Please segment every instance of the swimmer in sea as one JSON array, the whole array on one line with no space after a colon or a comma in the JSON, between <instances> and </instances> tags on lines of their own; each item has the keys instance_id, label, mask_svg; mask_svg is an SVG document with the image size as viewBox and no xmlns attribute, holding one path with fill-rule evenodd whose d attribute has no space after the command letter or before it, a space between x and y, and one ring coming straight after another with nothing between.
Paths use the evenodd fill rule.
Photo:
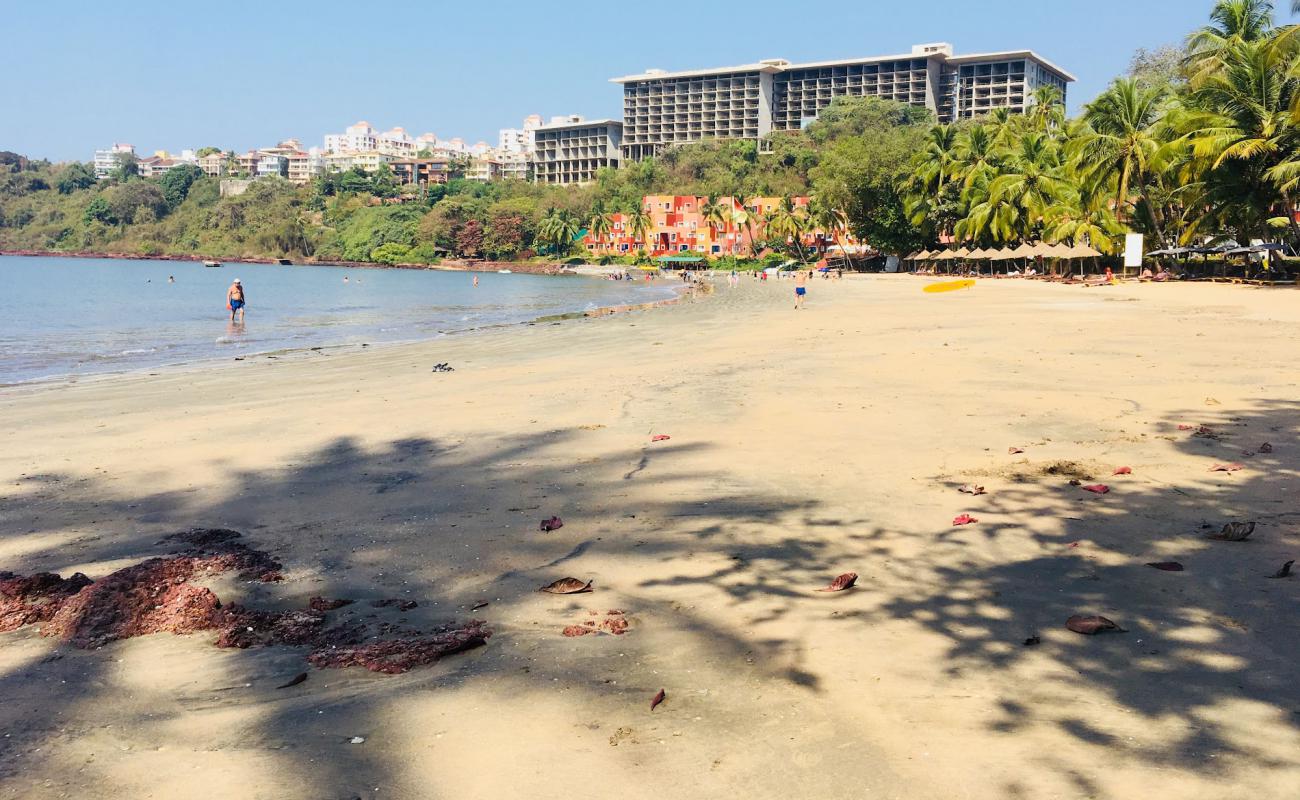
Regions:
<instances>
[{"instance_id":1,"label":"swimmer in sea","mask_svg":"<svg viewBox=\"0 0 1300 800\"><path fill-rule=\"evenodd\" d=\"M246 302L245 292L240 279L236 278L228 289L227 296L227 306L231 313L230 319L233 323L238 312L239 320L242 324L244 317L244 310Z\"/></svg>"}]
</instances>

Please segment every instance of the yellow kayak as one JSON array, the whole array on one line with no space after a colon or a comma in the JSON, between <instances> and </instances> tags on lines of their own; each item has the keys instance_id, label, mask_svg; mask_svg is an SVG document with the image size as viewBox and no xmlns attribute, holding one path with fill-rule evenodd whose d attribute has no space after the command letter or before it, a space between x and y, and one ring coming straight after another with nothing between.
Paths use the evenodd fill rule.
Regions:
<instances>
[{"instance_id":1,"label":"yellow kayak","mask_svg":"<svg viewBox=\"0 0 1300 800\"><path fill-rule=\"evenodd\" d=\"M927 285L922 290L927 293L940 293L967 289L975 286L976 281L972 279L960 280Z\"/></svg>"}]
</instances>

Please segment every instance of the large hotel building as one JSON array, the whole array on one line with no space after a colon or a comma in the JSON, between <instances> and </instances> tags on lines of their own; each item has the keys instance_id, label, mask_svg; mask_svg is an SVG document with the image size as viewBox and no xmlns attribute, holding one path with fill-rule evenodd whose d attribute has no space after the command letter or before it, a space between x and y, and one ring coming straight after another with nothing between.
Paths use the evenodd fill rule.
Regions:
<instances>
[{"instance_id":1,"label":"large hotel building","mask_svg":"<svg viewBox=\"0 0 1300 800\"><path fill-rule=\"evenodd\" d=\"M710 137L760 140L774 131L797 130L815 118L836 97L872 96L928 107L942 123L984 115L1000 107L1023 113L1032 103L1034 92L1041 86L1055 86L1063 97L1074 76L1030 50L955 56L950 44L915 45L910 54L796 64L777 59L733 67L675 72L658 70L612 79L625 90L621 150L625 160L641 160L671 146Z\"/></svg>"}]
</instances>

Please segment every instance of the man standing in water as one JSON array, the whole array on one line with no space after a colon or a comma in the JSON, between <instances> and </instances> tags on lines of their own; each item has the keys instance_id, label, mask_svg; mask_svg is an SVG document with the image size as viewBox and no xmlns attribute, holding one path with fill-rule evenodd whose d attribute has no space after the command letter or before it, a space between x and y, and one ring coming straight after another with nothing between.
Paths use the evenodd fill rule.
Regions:
<instances>
[{"instance_id":1,"label":"man standing in water","mask_svg":"<svg viewBox=\"0 0 1300 800\"><path fill-rule=\"evenodd\" d=\"M807 290L808 272L801 270L795 273L795 310L801 309L805 299Z\"/></svg>"},{"instance_id":2,"label":"man standing in water","mask_svg":"<svg viewBox=\"0 0 1300 800\"><path fill-rule=\"evenodd\" d=\"M235 320L236 312L238 312L240 322L242 325L244 319L245 293L240 279L236 278L228 289L227 296L227 306L231 313L231 322Z\"/></svg>"}]
</instances>

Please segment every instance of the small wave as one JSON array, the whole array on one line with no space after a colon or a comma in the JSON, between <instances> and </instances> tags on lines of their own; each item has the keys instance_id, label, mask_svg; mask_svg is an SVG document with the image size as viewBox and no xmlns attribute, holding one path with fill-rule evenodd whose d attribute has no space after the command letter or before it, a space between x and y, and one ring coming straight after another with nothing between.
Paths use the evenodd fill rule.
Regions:
<instances>
[{"instance_id":1,"label":"small wave","mask_svg":"<svg viewBox=\"0 0 1300 800\"><path fill-rule=\"evenodd\" d=\"M157 348L138 348L134 349L128 349L120 351L119 355L125 356L146 354L158 352Z\"/></svg>"}]
</instances>

